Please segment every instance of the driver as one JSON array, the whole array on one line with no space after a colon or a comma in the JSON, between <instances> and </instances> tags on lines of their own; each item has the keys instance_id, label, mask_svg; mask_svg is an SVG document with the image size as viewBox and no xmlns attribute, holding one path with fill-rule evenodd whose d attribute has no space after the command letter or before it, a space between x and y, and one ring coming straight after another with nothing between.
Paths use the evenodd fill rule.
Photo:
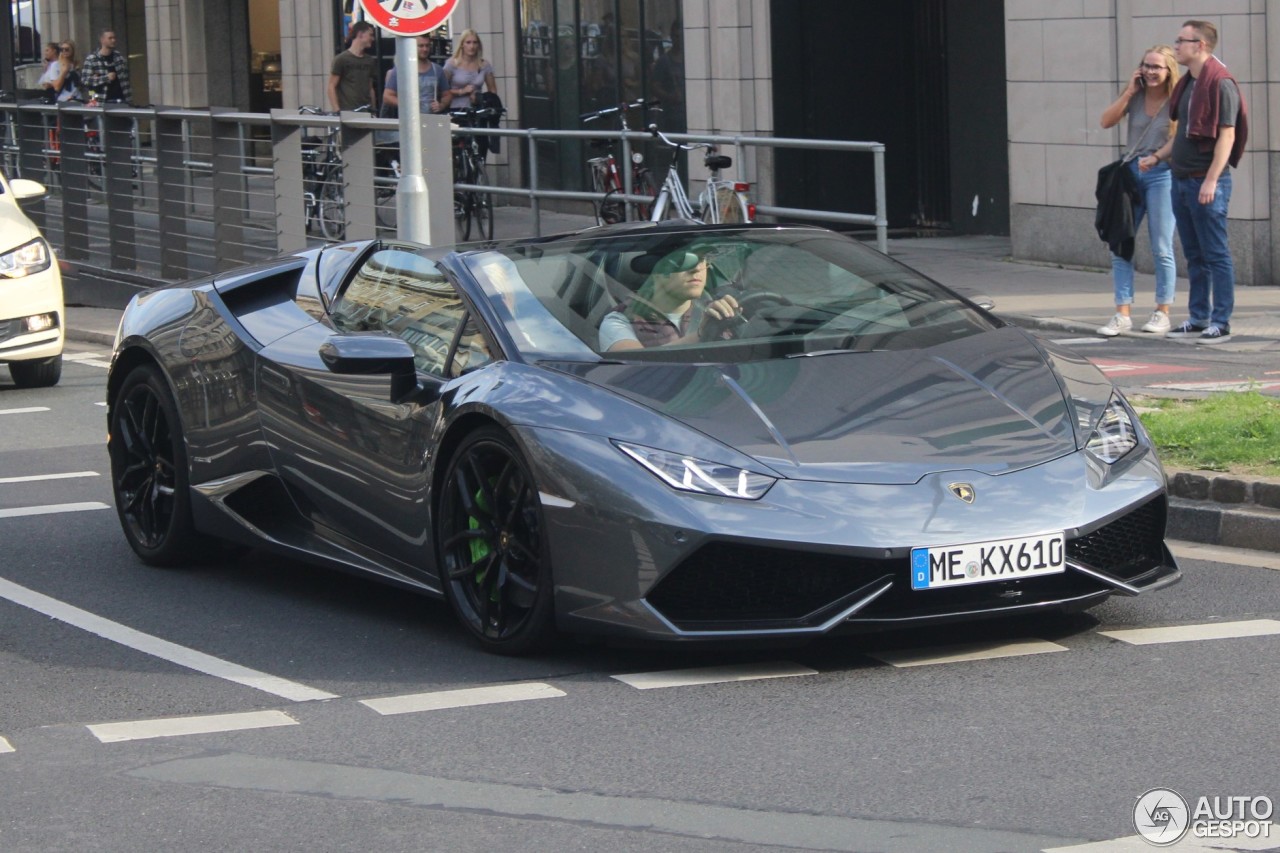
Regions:
<instances>
[{"instance_id":1,"label":"driver","mask_svg":"<svg viewBox=\"0 0 1280 853\"><path fill-rule=\"evenodd\" d=\"M738 301L729 293L713 301L704 294L707 279L707 260L693 252L681 249L664 256L654 264L649 278L634 296L604 317L600 327L600 351L604 352L697 342L703 326L711 320L726 320L738 315ZM653 256L641 255L632 266L651 260Z\"/></svg>"}]
</instances>

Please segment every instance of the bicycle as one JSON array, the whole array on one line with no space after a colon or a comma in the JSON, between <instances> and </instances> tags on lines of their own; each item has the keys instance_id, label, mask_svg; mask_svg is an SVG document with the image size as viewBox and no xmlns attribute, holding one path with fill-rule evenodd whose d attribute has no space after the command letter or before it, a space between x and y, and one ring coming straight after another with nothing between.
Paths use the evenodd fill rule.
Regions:
<instances>
[{"instance_id":1,"label":"bicycle","mask_svg":"<svg viewBox=\"0 0 1280 853\"><path fill-rule=\"evenodd\" d=\"M684 144L673 141L660 131L654 123L648 129L651 135L672 149L671 161L665 178L655 200L649 217L651 221L660 221L668 217L689 219L704 224L739 223L755 221L755 206L748 199L749 183L722 179L719 172L732 166L732 158L718 154L718 147L712 143L694 143ZM704 164L710 173L705 189L699 194L697 208L693 206L678 174L678 156L681 151L690 151L705 148Z\"/></svg>"},{"instance_id":2,"label":"bicycle","mask_svg":"<svg viewBox=\"0 0 1280 853\"><path fill-rule=\"evenodd\" d=\"M342 162L338 142L340 127L335 125L326 129L324 136L303 135L302 144L303 195L306 214L306 227L309 232L315 224L326 239L340 241L345 238L345 201L342 185ZM298 112L305 115L324 115L324 111L314 105L303 105Z\"/></svg>"},{"instance_id":3,"label":"bicycle","mask_svg":"<svg viewBox=\"0 0 1280 853\"><path fill-rule=\"evenodd\" d=\"M474 223L480 240L492 240L494 232L492 194L483 190L455 189L454 196L455 231L458 243L470 241ZM478 136L473 134L458 134L453 139L453 176L455 184L467 184L480 187L489 186ZM482 122L499 117L505 110L489 107L450 111L451 120L460 127L475 128Z\"/></svg>"},{"instance_id":4,"label":"bicycle","mask_svg":"<svg viewBox=\"0 0 1280 853\"><path fill-rule=\"evenodd\" d=\"M613 138L590 139L590 146L604 153L588 160L592 190L604 196L595 207L597 224L614 224L627 218L627 208L622 202L609 199L614 195L623 194L625 189L614 152L615 142ZM657 99L641 100L582 114L579 119L584 125L608 116L617 115L622 133L628 132L627 113L632 110L659 106ZM631 154L632 182L632 194L653 197L656 191L648 168L644 166L644 154L633 150ZM630 202L631 220L643 220L649 217L651 202Z\"/></svg>"}]
</instances>

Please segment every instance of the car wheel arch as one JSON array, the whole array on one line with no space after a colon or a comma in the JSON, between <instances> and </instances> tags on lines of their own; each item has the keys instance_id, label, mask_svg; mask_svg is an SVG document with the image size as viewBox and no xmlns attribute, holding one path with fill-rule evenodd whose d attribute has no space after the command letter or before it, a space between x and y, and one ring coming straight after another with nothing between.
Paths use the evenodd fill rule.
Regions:
<instances>
[{"instance_id":1,"label":"car wheel arch","mask_svg":"<svg viewBox=\"0 0 1280 853\"><path fill-rule=\"evenodd\" d=\"M128 376L138 367L144 365L150 365L156 368L170 386L170 391L173 392L171 380L156 356L146 348L139 346L134 346L119 351L115 357L108 378L106 393L106 397L109 407L113 406L121 385Z\"/></svg>"}]
</instances>

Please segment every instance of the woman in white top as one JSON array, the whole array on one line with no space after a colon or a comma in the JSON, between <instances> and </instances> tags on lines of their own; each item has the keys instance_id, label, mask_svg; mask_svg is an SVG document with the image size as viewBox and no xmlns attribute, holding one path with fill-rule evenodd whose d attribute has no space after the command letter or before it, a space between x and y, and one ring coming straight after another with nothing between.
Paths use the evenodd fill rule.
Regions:
<instances>
[{"instance_id":1,"label":"woman in white top","mask_svg":"<svg viewBox=\"0 0 1280 853\"><path fill-rule=\"evenodd\" d=\"M453 56L444 65L445 78L453 99L451 105L453 109L463 109L477 105L478 94L483 91L496 92L497 88L492 64L484 59L482 42L474 30L468 29L460 34Z\"/></svg>"},{"instance_id":2,"label":"woman in white top","mask_svg":"<svg viewBox=\"0 0 1280 853\"><path fill-rule=\"evenodd\" d=\"M1163 334L1170 330L1169 309L1174 297L1176 274L1173 245L1175 225L1171 195L1172 177L1167 162L1145 172L1138 171L1137 161L1162 147L1176 130L1169 116L1169 99L1180 75L1172 47L1157 44L1147 50L1117 99L1103 111L1100 122L1103 128L1113 127L1128 117L1128 144L1134 148L1128 166L1133 172L1141 191L1142 200L1134 209L1135 230L1146 217L1156 277L1155 309L1142 328L1143 332ZM1107 324L1097 329L1098 334L1110 337L1132 329L1131 307L1134 297L1134 269L1132 261L1112 254L1112 267L1116 312Z\"/></svg>"}]
</instances>

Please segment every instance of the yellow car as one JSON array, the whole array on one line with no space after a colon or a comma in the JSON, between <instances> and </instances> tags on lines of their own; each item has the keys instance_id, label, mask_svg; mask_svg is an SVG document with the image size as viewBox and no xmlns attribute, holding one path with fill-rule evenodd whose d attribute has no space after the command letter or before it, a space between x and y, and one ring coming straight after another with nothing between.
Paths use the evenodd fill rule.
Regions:
<instances>
[{"instance_id":1,"label":"yellow car","mask_svg":"<svg viewBox=\"0 0 1280 853\"><path fill-rule=\"evenodd\" d=\"M42 197L48 191L41 183L25 179L9 179L0 172L0 363L7 364L14 383L20 387L39 387L56 385L61 376L65 313L60 270L52 248L21 208L19 202Z\"/></svg>"}]
</instances>

